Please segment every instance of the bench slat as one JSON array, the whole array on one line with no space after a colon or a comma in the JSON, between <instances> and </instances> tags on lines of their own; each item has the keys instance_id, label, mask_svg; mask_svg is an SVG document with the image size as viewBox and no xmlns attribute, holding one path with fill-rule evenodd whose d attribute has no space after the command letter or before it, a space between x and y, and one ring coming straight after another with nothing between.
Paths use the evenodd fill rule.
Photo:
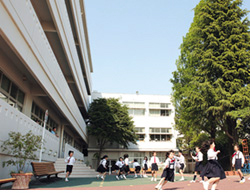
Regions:
<instances>
[{"instance_id":1,"label":"bench slat","mask_svg":"<svg viewBox=\"0 0 250 193\"><path fill-rule=\"evenodd\" d=\"M2 179L0 180L0 184L2 184L16 181L16 178L9 178L7 179Z\"/></svg>"}]
</instances>

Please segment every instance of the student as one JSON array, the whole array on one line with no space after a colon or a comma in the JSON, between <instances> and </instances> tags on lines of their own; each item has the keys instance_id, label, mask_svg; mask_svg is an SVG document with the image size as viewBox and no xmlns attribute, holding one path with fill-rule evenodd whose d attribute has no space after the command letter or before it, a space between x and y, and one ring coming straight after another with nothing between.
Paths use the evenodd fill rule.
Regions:
<instances>
[{"instance_id":1,"label":"student","mask_svg":"<svg viewBox=\"0 0 250 193\"><path fill-rule=\"evenodd\" d=\"M172 151L168 152L167 151L166 156L165 167L161 176L161 179L157 186L156 185L155 189L160 190L162 190L162 187L169 181L174 182L174 178L175 172L174 173L175 167L175 163L174 152Z\"/></svg>"},{"instance_id":2,"label":"student","mask_svg":"<svg viewBox=\"0 0 250 193\"><path fill-rule=\"evenodd\" d=\"M195 183L196 181L196 177L199 171L201 174L201 172L203 168L202 162L203 160L203 154L200 149L199 147L194 148L196 149L196 155L194 156L192 156L192 153L190 153L191 157L195 160L196 164L195 162L195 173L192 181L189 182L191 183ZM201 183L205 182L204 181L204 176L200 182Z\"/></svg>"},{"instance_id":3,"label":"student","mask_svg":"<svg viewBox=\"0 0 250 193\"><path fill-rule=\"evenodd\" d=\"M159 159L160 158L156 157L156 153L154 150L153 155L154 156L152 156L150 161L151 165L152 177L151 181L157 181L157 173L158 169Z\"/></svg>"},{"instance_id":4,"label":"student","mask_svg":"<svg viewBox=\"0 0 250 193\"><path fill-rule=\"evenodd\" d=\"M66 164L67 162L66 169L66 174L65 181L69 181L68 178L72 172L74 163L75 163L75 158L73 157L74 153L73 151L69 151L68 154L69 155L65 160Z\"/></svg>"},{"instance_id":5,"label":"student","mask_svg":"<svg viewBox=\"0 0 250 193\"><path fill-rule=\"evenodd\" d=\"M180 170L181 177L180 181L186 180L184 178L183 171L184 173L185 163L185 157L184 157L182 152L180 149L178 153L179 155L180 156L175 156L176 161L178 161L179 165L179 172Z\"/></svg>"},{"instance_id":6,"label":"student","mask_svg":"<svg viewBox=\"0 0 250 193\"><path fill-rule=\"evenodd\" d=\"M123 159L121 156L117 162L116 162L115 166L116 174L117 172L116 179L118 180L120 179L118 178L123 176L123 168L124 164Z\"/></svg>"},{"instance_id":7,"label":"student","mask_svg":"<svg viewBox=\"0 0 250 193\"><path fill-rule=\"evenodd\" d=\"M101 175L101 179L104 180L106 173L107 169L106 165L108 157L107 155L104 155L100 162L98 169L97 167L97 172L99 172L99 175L98 173L97 177L98 179Z\"/></svg>"},{"instance_id":8,"label":"student","mask_svg":"<svg viewBox=\"0 0 250 193\"><path fill-rule=\"evenodd\" d=\"M232 166L235 167L235 171L236 169L238 173L240 178L240 183L244 183L245 181L245 179L241 171L241 168L244 166L245 160L243 153L240 151L239 150L239 145L235 145L234 148L235 152L232 156Z\"/></svg>"},{"instance_id":9,"label":"student","mask_svg":"<svg viewBox=\"0 0 250 193\"><path fill-rule=\"evenodd\" d=\"M135 176L133 177L137 178L137 174L140 173L140 177L142 177L141 171L141 167L137 160L138 159L134 159L133 164L134 172Z\"/></svg>"},{"instance_id":10,"label":"student","mask_svg":"<svg viewBox=\"0 0 250 193\"><path fill-rule=\"evenodd\" d=\"M148 159L145 155L142 166L143 168L143 172L142 170L143 177L146 177L147 179L148 175L147 177L146 172L148 169Z\"/></svg>"},{"instance_id":11,"label":"student","mask_svg":"<svg viewBox=\"0 0 250 193\"><path fill-rule=\"evenodd\" d=\"M223 169L217 160L217 155L221 152L218 150L219 151L215 151L215 144L213 140L210 140L204 143L202 149L207 150L208 150L207 152L208 162L204 168L201 173L201 177L202 177L206 176L209 180L205 182L203 182L203 186L205 190L208 190L210 184L212 184L212 186L211 190L216 190L216 188L218 184L221 179L225 179L226 177L225 173Z\"/></svg>"},{"instance_id":12,"label":"student","mask_svg":"<svg viewBox=\"0 0 250 193\"><path fill-rule=\"evenodd\" d=\"M130 173L129 160L129 155L128 154L124 154L124 169L125 175L123 176L125 180L126 178L126 176Z\"/></svg>"}]
</instances>

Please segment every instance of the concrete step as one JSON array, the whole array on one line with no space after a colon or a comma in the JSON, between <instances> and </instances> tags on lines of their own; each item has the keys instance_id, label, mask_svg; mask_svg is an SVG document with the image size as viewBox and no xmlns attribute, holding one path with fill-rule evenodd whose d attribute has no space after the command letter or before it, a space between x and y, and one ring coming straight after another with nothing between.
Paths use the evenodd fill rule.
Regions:
<instances>
[{"instance_id":1,"label":"concrete step","mask_svg":"<svg viewBox=\"0 0 250 193\"><path fill-rule=\"evenodd\" d=\"M81 162L76 162L74 165L72 173L70 176L70 177L75 178L85 178L96 177L96 176L98 173L93 169L92 169L85 164ZM55 163L55 169L58 171L64 171L66 170L66 166L65 159L61 158L59 158ZM59 174L58 176L64 178L66 174L64 172L63 174Z\"/></svg>"}]
</instances>

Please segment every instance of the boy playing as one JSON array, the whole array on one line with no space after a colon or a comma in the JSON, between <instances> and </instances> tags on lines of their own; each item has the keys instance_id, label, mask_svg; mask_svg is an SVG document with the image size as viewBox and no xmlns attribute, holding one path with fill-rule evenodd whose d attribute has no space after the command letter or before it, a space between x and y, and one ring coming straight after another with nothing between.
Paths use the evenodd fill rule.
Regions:
<instances>
[{"instance_id":1,"label":"boy playing","mask_svg":"<svg viewBox=\"0 0 250 193\"><path fill-rule=\"evenodd\" d=\"M66 168L66 174L65 181L69 181L68 178L72 172L73 166L75 162L75 158L73 157L74 153L73 151L69 151L68 155L70 156L66 158L65 161L67 163Z\"/></svg>"}]
</instances>

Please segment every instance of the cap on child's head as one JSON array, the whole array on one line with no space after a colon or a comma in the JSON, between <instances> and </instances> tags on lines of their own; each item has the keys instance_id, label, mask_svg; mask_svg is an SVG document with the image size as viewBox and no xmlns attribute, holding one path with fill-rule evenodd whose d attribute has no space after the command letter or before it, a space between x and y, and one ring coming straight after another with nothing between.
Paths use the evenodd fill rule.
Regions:
<instances>
[{"instance_id":1,"label":"cap on child's head","mask_svg":"<svg viewBox=\"0 0 250 193\"><path fill-rule=\"evenodd\" d=\"M69 151L68 155L70 156L71 153L74 153L74 151Z\"/></svg>"},{"instance_id":2,"label":"cap on child's head","mask_svg":"<svg viewBox=\"0 0 250 193\"><path fill-rule=\"evenodd\" d=\"M134 159L134 162L137 162L137 159Z\"/></svg>"}]
</instances>

